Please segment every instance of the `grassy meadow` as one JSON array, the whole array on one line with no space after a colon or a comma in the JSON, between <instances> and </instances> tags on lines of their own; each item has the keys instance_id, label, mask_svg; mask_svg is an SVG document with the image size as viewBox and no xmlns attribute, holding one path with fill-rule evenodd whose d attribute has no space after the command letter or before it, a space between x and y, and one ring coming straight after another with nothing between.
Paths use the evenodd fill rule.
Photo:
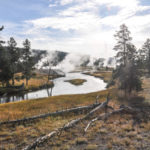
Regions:
<instances>
[{"instance_id":1,"label":"grassy meadow","mask_svg":"<svg viewBox=\"0 0 150 150\"><path fill-rule=\"evenodd\" d=\"M120 149L127 150L135 150L143 148L145 150L149 150L150 144L150 120L145 113L140 113L137 117L127 114L123 114L115 115L104 121L96 121L91 125L86 133L84 133L84 129L90 120L85 120L81 122L72 128L49 140L38 147L37 146L37 150L73 150L77 149L82 150L99 150L97 149L112 150ZM149 78L143 78L143 91L134 95L134 92L130 99L125 99L123 93L114 88L109 89L102 91L85 94L67 95L56 96L45 98L29 100L26 100L19 102L0 104L0 121L5 121L19 119L26 117L30 117L36 115L52 112L68 108L87 105L92 104L96 102L96 97L99 96L98 101L103 103L106 99L108 93L109 91L111 99L109 105L116 109L118 109L122 103L131 106L135 108L145 109L149 110L150 104L145 101L142 95L148 94L148 82ZM38 119L31 122L14 125L2 125L0 128L0 138L1 148L5 150L15 149L19 150L32 143L39 137L43 136L56 129L62 127L71 120L81 117L86 114L81 113L79 114L70 113L61 116L53 117L49 117L42 119ZM96 72L97 76L100 75L104 77L111 78L110 72L108 73L104 72L100 73ZM103 112L99 112L94 115L99 115Z\"/></svg>"}]
</instances>

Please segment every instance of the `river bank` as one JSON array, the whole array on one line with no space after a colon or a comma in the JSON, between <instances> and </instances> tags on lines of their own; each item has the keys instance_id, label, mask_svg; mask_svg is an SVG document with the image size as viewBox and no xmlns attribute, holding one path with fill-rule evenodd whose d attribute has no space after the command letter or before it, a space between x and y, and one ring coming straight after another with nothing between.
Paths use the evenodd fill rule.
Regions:
<instances>
[{"instance_id":1,"label":"river bank","mask_svg":"<svg viewBox=\"0 0 150 150\"><path fill-rule=\"evenodd\" d=\"M105 84L104 81L93 76L86 75L81 73L66 73L66 76L64 77L54 79L53 82L55 86L51 89L42 89L37 91L31 92L29 92L25 94L20 94L9 96L1 97L1 103L13 102L18 101L30 99L35 99L42 98L50 96L49 92L50 93L52 93L52 96L60 95L71 94L77 94L88 93L97 91L104 90L106 86L106 82ZM64 81L67 80L73 80L76 79L86 80L88 82L83 82L85 83L79 86L74 85Z\"/></svg>"},{"instance_id":2,"label":"river bank","mask_svg":"<svg viewBox=\"0 0 150 150\"><path fill-rule=\"evenodd\" d=\"M1 83L0 86L0 96L7 95L22 93L23 95L23 93L27 93L33 91L35 91L46 88L52 88L54 86L53 82L49 80L48 82L48 75L44 74L37 73L29 79L28 84L27 86L25 83L25 79L21 79L21 73L20 73L16 74L16 78L17 76L19 79L20 80L15 80L15 85L13 86L6 87L2 87ZM11 85L11 80L10 83ZM55 78L57 78L56 76Z\"/></svg>"},{"instance_id":3,"label":"river bank","mask_svg":"<svg viewBox=\"0 0 150 150\"><path fill-rule=\"evenodd\" d=\"M84 74L93 76L101 79L105 82L108 83L111 79L112 75L112 71L96 71L94 72L86 72L82 74Z\"/></svg>"},{"instance_id":4,"label":"river bank","mask_svg":"<svg viewBox=\"0 0 150 150\"><path fill-rule=\"evenodd\" d=\"M64 109L64 108L68 108L86 105L92 104L95 102L97 94L98 95L99 95L101 100L105 100L104 99L109 91L106 90L102 91L86 94L78 94L54 96L46 98L37 99L29 100L31 101L26 100L18 102L8 103L4 104L0 104L0 120L2 121L6 121L15 119L19 119L27 117L30 117L34 115L37 115Z\"/></svg>"}]
</instances>

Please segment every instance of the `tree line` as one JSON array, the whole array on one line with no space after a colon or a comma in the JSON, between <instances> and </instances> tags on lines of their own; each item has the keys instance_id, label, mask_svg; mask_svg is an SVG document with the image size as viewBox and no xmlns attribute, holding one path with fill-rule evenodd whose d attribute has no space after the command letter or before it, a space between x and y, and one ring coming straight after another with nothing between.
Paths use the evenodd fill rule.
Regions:
<instances>
[{"instance_id":1,"label":"tree line","mask_svg":"<svg viewBox=\"0 0 150 150\"><path fill-rule=\"evenodd\" d=\"M27 39L26 38L23 42L23 48L21 49L17 47L17 43L13 37L10 37L9 41L5 42L6 41L0 41L0 82L1 82L3 87L9 87L10 85L10 81L9 83L10 79L12 84L11 86L14 86L15 84L15 74L19 72L23 73L21 78L26 80L26 85L28 85L28 80L31 78L32 74L32 70L34 69L35 61L34 57L31 52L31 42ZM0 29L1 32L4 29L3 25ZM7 46L4 46L4 44L7 44Z\"/></svg>"},{"instance_id":2,"label":"tree line","mask_svg":"<svg viewBox=\"0 0 150 150\"><path fill-rule=\"evenodd\" d=\"M116 67L113 72L113 75L112 80L109 85L111 85L117 82L119 86L119 89L121 89L125 91L125 94L129 93L130 94L133 90L138 91L142 89L141 82L141 77L143 70L145 73L146 69L148 73L150 76L150 39L147 39L145 43L143 45L141 49L137 50L137 49L132 42L132 37L129 35L131 34L128 28L125 24L123 24L120 26L120 30L116 32L117 33L113 36L116 38L117 42L113 49L116 51L116 57L115 55L116 61Z\"/></svg>"}]
</instances>

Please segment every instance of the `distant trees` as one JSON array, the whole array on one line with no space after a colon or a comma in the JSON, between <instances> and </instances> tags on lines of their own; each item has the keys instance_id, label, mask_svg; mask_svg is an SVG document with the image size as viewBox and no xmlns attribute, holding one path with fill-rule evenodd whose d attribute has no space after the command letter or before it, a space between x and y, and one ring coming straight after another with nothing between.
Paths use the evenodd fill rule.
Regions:
<instances>
[{"instance_id":1,"label":"distant trees","mask_svg":"<svg viewBox=\"0 0 150 150\"><path fill-rule=\"evenodd\" d=\"M96 68L97 69L99 69L103 67L105 59L103 58L99 58L95 60L93 64Z\"/></svg>"},{"instance_id":2,"label":"distant trees","mask_svg":"<svg viewBox=\"0 0 150 150\"><path fill-rule=\"evenodd\" d=\"M146 64L145 65L149 72L150 74L150 39L147 39L143 46L142 45L142 49L145 54L145 62Z\"/></svg>"},{"instance_id":3,"label":"distant trees","mask_svg":"<svg viewBox=\"0 0 150 150\"><path fill-rule=\"evenodd\" d=\"M142 69L146 70L144 69L148 70L149 75L150 73L150 39L147 39L145 43L143 45L141 49L139 49L137 57L137 63L140 69Z\"/></svg>"},{"instance_id":4,"label":"distant trees","mask_svg":"<svg viewBox=\"0 0 150 150\"><path fill-rule=\"evenodd\" d=\"M137 64L140 70L141 69L146 69L146 53L145 52L142 48L138 50L137 59Z\"/></svg>"},{"instance_id":5,"label":"distant trees","mask_svg":"<svg viewBox=\"0 0 150 150\"><path fill-rule=\"evenodd\" d=\"M138 91L141 90L141 86L140 75L138 71L138 67L136 62L137 52L135 47L131 42L130 32L125 24L124 24L120 26L120 30L115 34L116 40L117 38L117 43L114 48L117 52L116 57L118 64L116 68L113 73L113 80L117 80L116 79L119 81L119 88L125 91L125 94L129 93L129 94L134 90Z\"/></svg>"}]
</instances>

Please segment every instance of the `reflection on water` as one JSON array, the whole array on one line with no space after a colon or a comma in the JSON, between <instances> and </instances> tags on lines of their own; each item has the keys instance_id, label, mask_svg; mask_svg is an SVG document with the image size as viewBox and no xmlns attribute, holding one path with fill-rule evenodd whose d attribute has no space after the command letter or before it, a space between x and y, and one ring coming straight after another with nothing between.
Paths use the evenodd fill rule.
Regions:
<instances>
[{"instance_id":1,"label":"reflection on water","mask_svg":"<svg viewBox=\"0 0 150 150\"><path fill-rule=\"evenodd\" d=\"M97 91L104 90L106 86L106 83L102 82L104 81L100 79L95 77L86 75L79 73L67 73L65 77L62 77L54 80L54 85L55 85L53 89L45 89L33 92L30 92L26 94L20 94L8 96L2 97L0 99L0 103L5 103L18 101L32 99L40 98L58 95L71 94L77 94L93 92ZM83 84L84 85L76 86L71 84L67 82L64 82L65 80L76 79L76 78L85 79L88 81Z\"/></svg>"}]
</instances>

